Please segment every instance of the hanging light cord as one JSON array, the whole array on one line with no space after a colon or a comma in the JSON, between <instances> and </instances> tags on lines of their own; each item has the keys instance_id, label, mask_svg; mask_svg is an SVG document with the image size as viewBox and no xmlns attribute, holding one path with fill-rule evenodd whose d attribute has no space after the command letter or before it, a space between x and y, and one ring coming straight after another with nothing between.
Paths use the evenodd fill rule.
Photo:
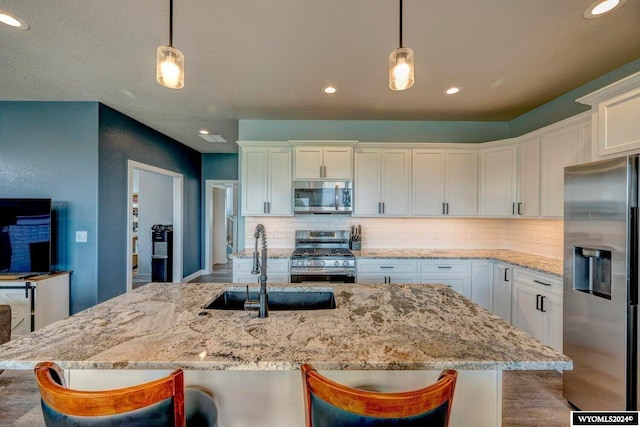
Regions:
<instances>
[{"instance_id":1,"label":"hanging light cord","mask_svg":"<svg viewBox=\"0 0 640 427\"><path fill-rule=\"evenodd\" d=\"M169 46L172 47L173 47L172 42L173 36L172 38L173 28L173 0L170 0L170 16L169 35Z\"/></svg>"},{"instance_id":2,"label":"hanging light cord","mask_svg":"<svg viewBox=\"0 0 640 427\"><path fill-rule=\"evenodd\" d=\"M403 46L403 30L402 32L403 26L403 0L399 0L399 47L402 48Z\"/></svg>"}]
</instances>

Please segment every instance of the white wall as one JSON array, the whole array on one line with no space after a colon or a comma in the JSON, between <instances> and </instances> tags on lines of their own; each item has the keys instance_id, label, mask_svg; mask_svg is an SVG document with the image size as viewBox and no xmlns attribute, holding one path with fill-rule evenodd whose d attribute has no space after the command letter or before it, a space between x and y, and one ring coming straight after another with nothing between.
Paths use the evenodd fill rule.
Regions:
<instances>
[{"instance_id":1,"label":"white wall","mask_svg":"<svg viewBox=\"0 0 640 427\"><path fill-rule=\"evenodd\" d=\"M139 211L138 248L139 252L138 259L138 276L151 279L151 254L152 250L151 239L151 226L157 224L171 224L173 216L173 182L171 177L142 170L139 171Z\"/></svg>"},{"instance_id":2,"label":"white wall","mask_svg":"<svg viewBox=\"0 0 640 427\"><path fill-rule=\"evenodd\" d=\"M295 244L295 229L347 229L352 225L361 224L363 237L363 248L369 249L382 248L433 249L510 249L558 259L562 259L563 235L562 220L530 219L442 218L360 218L337 215L299 215L292 217L245 217L245 248L251 248L254 240L253 231L258 223L265 224L270 248L293 248Z\"/></svg>"}]
</instances>

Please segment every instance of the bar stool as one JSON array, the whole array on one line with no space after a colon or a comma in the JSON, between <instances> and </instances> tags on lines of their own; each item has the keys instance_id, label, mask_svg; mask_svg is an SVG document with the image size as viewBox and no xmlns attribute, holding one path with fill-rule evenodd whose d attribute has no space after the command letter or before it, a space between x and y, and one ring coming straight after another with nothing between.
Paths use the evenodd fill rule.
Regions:
<instances>
[{"instance_id":1,"label":"bar stool","mask_svg":"<svg viewBox=\"0 0 640 427\"><path fill-rule=\"evenodd\" d=\"M125 388L97 391L74 390L66 387L63 372L59 366L52 362L40 362L34 369L37 383L40 390L43 415L47 427L78 426L126 426L130 427L173 426L177 427L192 426L217 427L217 408L212 398L202 390L184 388L184 372L179 369L160 379L146 383Z\"/></svg>"},{"instance_id":2,"label":"bar stool","mask_svg":"<svg viewBox=\"0 0 640 427\"><path fill-rule=\"evenodd\" d=\"M447 427L449 423L450 412L458 373L453 370L446 370L441 373L437 382L424 388L412 391L388 393L374 392L348 387L322 376L309 363L301 366L305 404L306 427L378 427L389 426L416 427L425 425Z\"/></svg>"}]
</instances>

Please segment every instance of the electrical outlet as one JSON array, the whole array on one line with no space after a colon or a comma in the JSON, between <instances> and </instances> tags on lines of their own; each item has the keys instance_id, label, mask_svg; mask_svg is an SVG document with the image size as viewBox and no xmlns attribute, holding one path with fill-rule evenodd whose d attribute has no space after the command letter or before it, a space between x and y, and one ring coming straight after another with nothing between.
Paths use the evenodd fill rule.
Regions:
<instances>
[{"instance_id":1,"label":"electrical outlet","mask_svg":"<svg viewBox=\"0 0 640 427\"><path fill-rule=\"evenodd\" d=\"M87 242L87 231L76 231L76 242L80 242L82 243Z\"/></svg>"}]
</instances>

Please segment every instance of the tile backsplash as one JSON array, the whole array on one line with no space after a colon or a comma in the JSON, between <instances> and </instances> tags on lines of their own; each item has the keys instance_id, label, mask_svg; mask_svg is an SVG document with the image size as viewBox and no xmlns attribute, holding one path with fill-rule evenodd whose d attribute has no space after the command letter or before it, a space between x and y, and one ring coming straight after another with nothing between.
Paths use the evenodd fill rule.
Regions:
<instances>
[{"instance_id":1,"label":"tile backsplash","mask_svg":"<svg viewBox=\"0 0 640 427\"><path fill-rule=\"evenodd\" d=\"M299 215L292 217L245 217L245 248L252 248L254 243L253 231L258 223L262 223L267 231L269 248L293 248L295 244L295 229L348 229L352 225L361 225L363 238L362 244L363 248L488 249L509 249L558 259L562 259L563 235L563 221L546 219L456 218L366 218L336 215Z\"/></svg>"}]
</instances>

